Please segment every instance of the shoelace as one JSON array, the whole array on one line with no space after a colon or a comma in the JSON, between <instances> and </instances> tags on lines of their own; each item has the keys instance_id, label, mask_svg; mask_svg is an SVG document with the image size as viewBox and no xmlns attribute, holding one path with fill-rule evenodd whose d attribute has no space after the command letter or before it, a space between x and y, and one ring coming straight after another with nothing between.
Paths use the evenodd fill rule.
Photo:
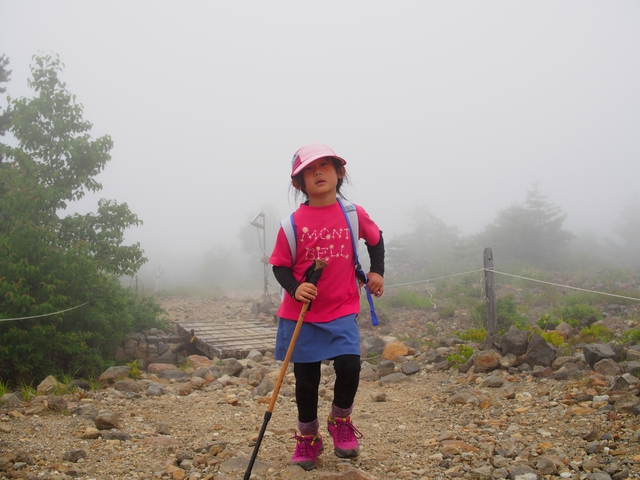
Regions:
<instances>
[{"instance_id":1,"label":"shoelace","mask_svg":"<svg viewBox=\"0 0 640 480\"><path fill-rule=\"evenodd\" d=\"M338 435L340 439L345 440L350 440L352 434L359 439L363 437L363 434L356 428L352 422L341 422L339 423L334 420L334 424L335 423L338 429Z\"/></svg>"},{"instance_id":2,"label":"shoelace","mask_svg":"<svg viewBox=\"0 0 640 480\"><path fill-rule=\"evenodd\" d=\"M305 436L294 434L294 438L296 439L298 446L302 446L299 448L303 449L303 453L307 456L311 452L311 448L318 438L315 436Z\"/></svg>"}]
</instances>

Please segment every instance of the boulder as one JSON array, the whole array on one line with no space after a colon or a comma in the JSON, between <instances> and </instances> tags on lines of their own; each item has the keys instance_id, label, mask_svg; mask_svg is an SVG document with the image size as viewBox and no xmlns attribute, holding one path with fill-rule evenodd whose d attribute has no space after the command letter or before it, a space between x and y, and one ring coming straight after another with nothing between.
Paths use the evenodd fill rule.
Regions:
<instances>
[{"instance_id":1,"label":"boulder","mask_svg":"<svg viewBox=\"0 0 640 480\"><path fill-rule=\"evenodd\" d=\"M533 368L535 366L550 367L555 359L558 357L557 351L539 335L534 333L529 340L523 361L525 363L529 365Z\"/></svg>"},{"instance_id":2,"label":"boulder","mask_svg":"<svg viewBox=\"0 0 640 480\"><path fill-rule=\"evenodd\" d=\"M512 354L516 356L520 356L526 352L529 339L529 332L512 327L512 328L502 336L501 349L502 355Z\"/></svg>"},{"instance_id":3,"label":"boulder","mask_svg":"<svg viewBox=\"0 0 640 480\"><path fill-rule=\"evenodd\" d=\"M613 359L617 354L609 344L586 344L583 348L583 353L586 361L592 369L598 361L600 361L606 358Z\"/></svg>"}]
</instances>

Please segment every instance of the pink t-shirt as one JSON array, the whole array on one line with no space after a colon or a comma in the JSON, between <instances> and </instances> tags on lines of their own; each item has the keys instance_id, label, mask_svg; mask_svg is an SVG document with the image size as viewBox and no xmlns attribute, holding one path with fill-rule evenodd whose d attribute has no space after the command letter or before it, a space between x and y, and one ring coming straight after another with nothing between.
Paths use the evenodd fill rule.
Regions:
<instances>
[{"instance_id":1,"label":"pink t-shirt","mask_svg":"<svg viewBox=\"0 0 640 480\"><path fill-rule=\"evenodd\" d=\"M317 296L305 317L306 322L327 322L341 317L359 312L360 302L358 289L355 276L352 241L350 235L349 228L340 204L337 202L331 205L318 207L302 205L294 212L294 221L297 237L296 262L292 262L290 248L284 231L280 228L269 263L275 266L293 267L293 275L299 281L313 261L317 259L324 260L327 264L317 285ZM361 207L356 206L359 225L358 237L363 239L370 245L376 245L380 238L379 228ZM302 304L286 293L277 315L284 319L298 320Z\"/></svg>"}]
</instances>

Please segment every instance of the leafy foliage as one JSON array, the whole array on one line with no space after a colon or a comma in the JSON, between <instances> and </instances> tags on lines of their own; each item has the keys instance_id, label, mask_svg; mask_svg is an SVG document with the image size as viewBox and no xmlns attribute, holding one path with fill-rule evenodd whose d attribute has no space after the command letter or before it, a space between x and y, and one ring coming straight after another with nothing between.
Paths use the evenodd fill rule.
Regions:
<instances>
[{"instance_id":1,"label":"leafy foliage","mask_svg":"<svg viewBox=\"0 0 640 480\"><path fill-rule=\"evenodd\" d=\"M473 355L473 348L469 346L463 345L458 346L458 352L454 352L447 356L447 362L451 365L455 365L456 367L463 364L467 362L469 358Z\"/></svg>"},{"instance_id":2,"label":"leafy foliage","mask_svg":"<svg viewBox=\"0 0 640 480\"><path fill-rule=\"evenodd\" d=\"M414 207L410 214L412 230L405 234L394 237L387 243L387 263L390 269L395 272L399 278L415 279L426 274L432 276L441 274L443 268L449 269L454 265L463 263L468 254L465 244L460 240L460 233L458 228L448 226L441 220L429 211L426 205Z\"/></svg>"},{"instance_id":3,"label":"leafy foliage","mask_svg":"<svg viewBox=\"0 0 640 480\"><path fill-rule=\"evenodd\" d=\"M559 309L558 316L561 321L563 320L575 327L580 326L580 321L588 317L595 317L598 321L602 316L597 308L586 304L568 304Z\"/></svg>"},{"instance_id":4,"label":"leafy foliage","mask_svg":"<svg viewBox=\"0 0 640 480\"><path fill-rule=\"evenodd\" d=\"M457 335L461 340L475 342L479 343L486 339L488 334L485 328L472 328L462 332L458 332Z\"/></svg>"},{"instance_id":5,"label":"leafy foliage","mask_svg":"<svg viewBox=\"0 0 640 480\"><path fill-rule=\"evenodd\" d=\"M515 326L520 329L527 329L530 327L528 318L520 313L518 310L518 306L513 295L509 295L503 298L499 298L496 302L497 319L498 333L502 334L507 331L508 331L511 326ZM486 305L477 305L474 311L474 318L481 319L482 323L486 324Z\"/></svg>"},{"instance_id":6,"label":"leafy foliage","mask_svg":"<svg viewBox=\"0 0 640 480\"><path fill-rule=\"evenodd\" d=\"M637 241L640 236L640 197L636 195L625 204L620 212L621 216L621 221L617 222L614 230L622 240L624 245L624 256L627 263L636 266L640 264L640 242Z\"/></svg>"},{"instance_id":7,"label":"leafy foliage","mask_svg":"<svg viewBox=\"0 0 640 480\"><path fill-rule=\"evenodd\" d=\"M581 330L578 336L579 341L583 343L592 343L601 342L606 343L616 339L615 333L609 328L603 325L592 325L589 327L587 327Z\"/></svg>"},{"instance_id":8,"label":"leafy foliage","mask_svg":"<svg viewBox=\"0 0 640 480\"><path fill-rule=\"evenodd\" d=\"M9 59L4 55L0 55L0 84L8 82L10 77L11 71L7 69L9 63ZM9 117L8 112L2 112L0 108L0 136L4 136L9 121ZM0 86L0 93L6 93L6 87ZM0 159L1 162L1 156Z\"/></svg>"},{"instance_id":9,"label":"leafy foliage","mask_svg":"<svg viewBox=\"0 0 640 480\"><path fill-rule=\"evenodd\" d=\"M82 118L82 108L58 77L63 65L56 56L34 57L29 85L35 92L34 98L8 98L9 132L14 141L0 144L0 305L0 319L28 318L0 323L0 378L14 384L38 380L49 374L76 372L88 375L112 362L114 346L134 328L160 324L158 320L161 310L151 299L138 297L117 280L120 275L133 275L146 260L139 244L123 246L125 230L142 223L126 204L103 199L98 202L97 213L62 215L68 204L83 197L85 193L98 191L102 187L94 178L110 159L111 139L106 135L95 140L88 133L93 126Z\"/></svg>"},{"instance_id":10,"label":"leafy foliage","mask_svg":"<svg viewBox=\"0 0 640 480\"><path fill-rule=\"evenodd\" d=\"M628 331L623 334L623 339L625 343L640 344L640 328L636 328L638 329L630 330Z\"/></svg>"}]
</instances>

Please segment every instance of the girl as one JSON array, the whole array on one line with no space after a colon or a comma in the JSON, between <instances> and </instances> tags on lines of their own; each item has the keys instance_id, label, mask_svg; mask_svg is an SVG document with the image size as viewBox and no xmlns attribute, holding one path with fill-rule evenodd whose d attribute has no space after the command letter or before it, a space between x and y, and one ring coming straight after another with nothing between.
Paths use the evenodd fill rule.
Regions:
<instances>
[{"instance_id":1,"label":"girl","mask_svg":"<svg viewBox=\"0 0 640 480\"><path fill-rule=\"evenodd\" d=\"M342 197L340 190L346 176L345 161L325 144L313 144L300 148L294 155L291 174L292 186L307 199L293 214L296 236L295 259L292 254L285 232L280 228L270 260L276 279L286 292L278 312L279 318L275 355L280 360L284 359L303 303L313 302L307 313L291 358L294 368L299 435L295 434L296 448L291 462L307 470L315 468L317 456L323 451L323 440L319 432L318 407L318 395L322 360L333 360L336 376L332 406L327 423L329 432L333 440L335 454L341 458L352 458L359 454L358 438L363 437L350 420L354 401L359 382L360 364L360 340L356 317L359 312L360 300L355 274L353 246L345 213L337 197ZM371 269L368 275L368 286L375 296L380 297L384 290L384 245L381 232L362 207L356 206L358 218L358 231L352 234L364 239L371 259ZM316 258L327 262L317 287L305 281L305 274Z\"/></svg>"}]
</instances>

